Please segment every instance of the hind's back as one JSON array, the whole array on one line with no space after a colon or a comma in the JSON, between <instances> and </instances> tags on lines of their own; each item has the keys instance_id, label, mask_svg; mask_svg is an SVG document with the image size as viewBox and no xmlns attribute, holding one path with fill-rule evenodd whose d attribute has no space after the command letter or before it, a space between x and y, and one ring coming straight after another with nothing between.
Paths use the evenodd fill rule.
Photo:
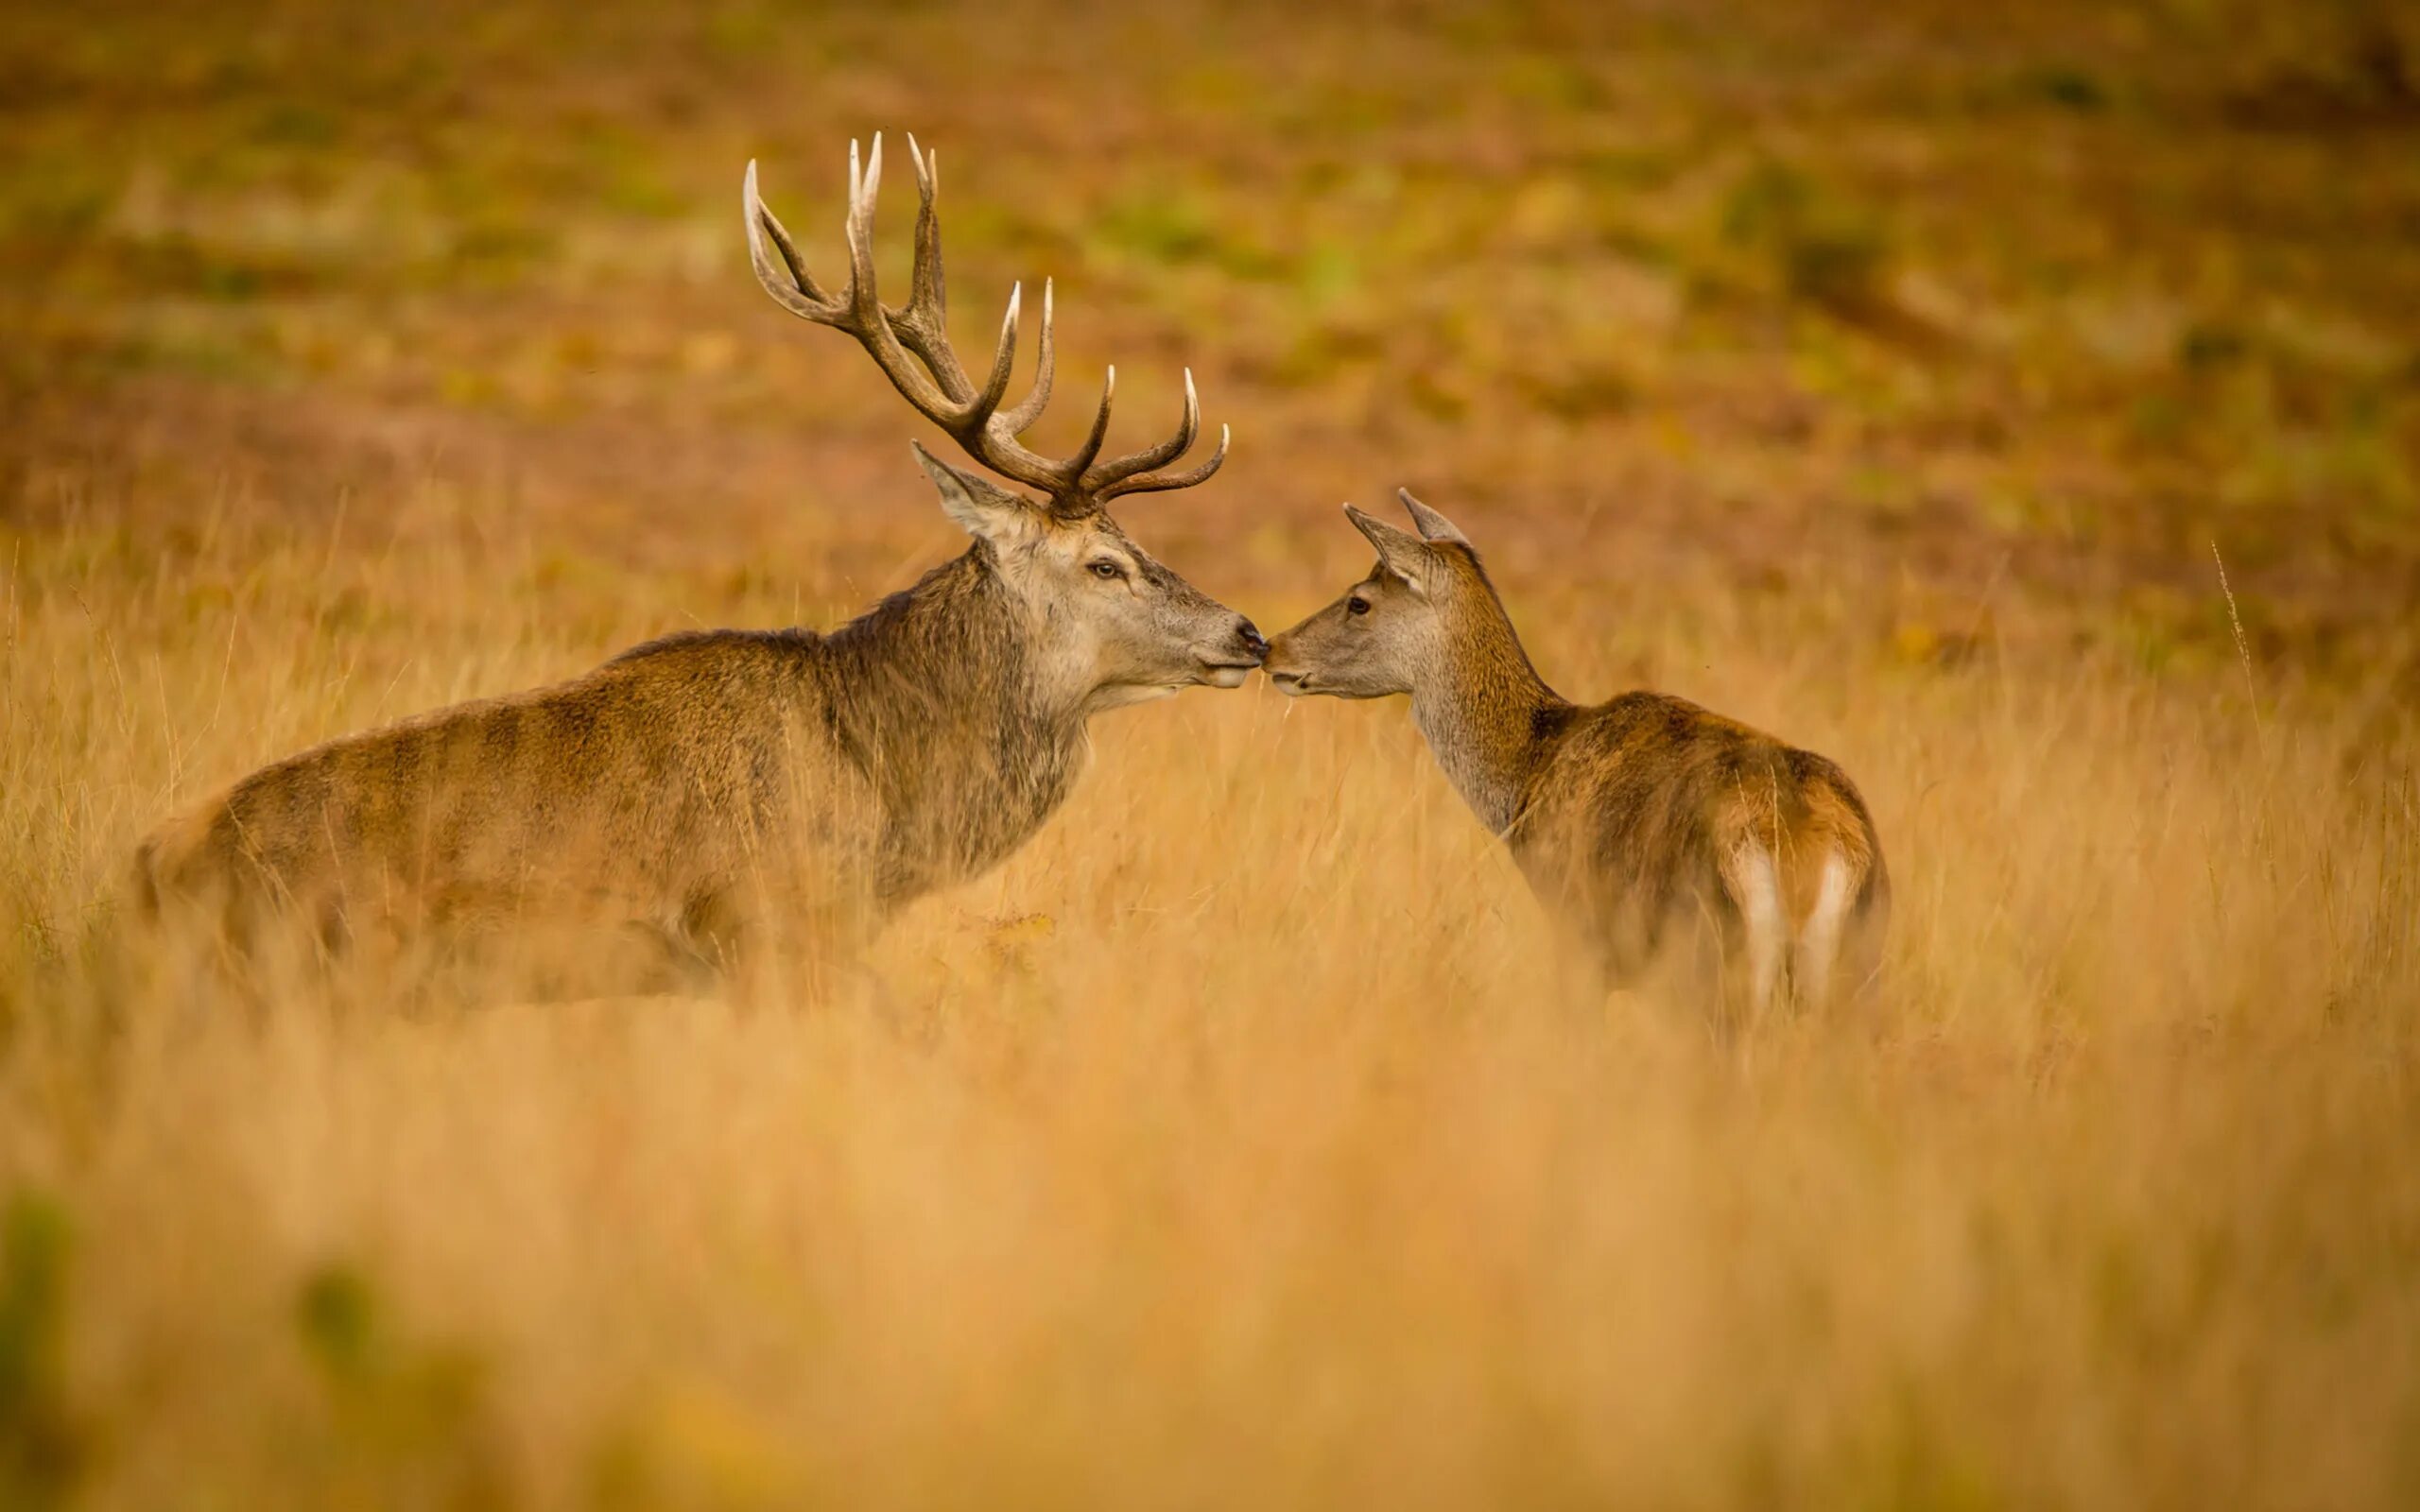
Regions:
<instances>
[{"instance_id":1,"label":"hind's back","mask_svg":"<svg viewBox=\"0 0 2420 1512\"><path fill-rule=\"evenodd\" d=\"M1687 940L1707 933L1754 995L1771 995L1787 955L1795 951L1805 994L1824 996L1844 945L1876 931L1888 892L1879 844L1862 797L1838 765L1677 696L1640 691L1571 713L1534 781L1524 816L1509 838L1531 881L1590 936L1617 977L1634 977ZM1810 936L1835 941L1828 950L1798 950Z\"/></svg>"}]
</instances>

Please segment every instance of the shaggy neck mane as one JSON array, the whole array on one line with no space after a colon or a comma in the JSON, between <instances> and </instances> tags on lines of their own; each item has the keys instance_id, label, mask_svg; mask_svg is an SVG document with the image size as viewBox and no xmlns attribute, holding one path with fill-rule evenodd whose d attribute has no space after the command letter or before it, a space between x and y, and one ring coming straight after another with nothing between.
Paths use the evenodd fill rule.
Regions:
<instances>
[{"instance_id":1,"label":"shaggy neck mane","mask_svg":"<svg viewBox=\"0 0 2420 1512\"><path fill-rule=\"evenodd\" d=\"M821 704L829 733L880 793L903 867L910 857L939 856L938 875L887 878L885 891L910 892L985 868L1023 842L1063 800L1081 767L1086 747L1081 706L1054 694L1042 675L1035 620L999 575L987 547L979 543L821 639L821 661L832 686Z\"/></svg>"},{"instance_id":2,"label":"shaggy neck mane","mask_svg":"<svg viewBox=\"0 0 2420 1512\"><path fill-rule=\"evenodd\" d=\"M1019 713L1034 713L1030 620L1000 576L985 547L978 543L959 557L931 569L910 588L885 596L864 613L823 636L823 644L853 687L906 699L910 705L929 703L955 713L977 708L1012 708ZM869 708L881 708L884 698L860 699Z\"/></svg>"}]
</instances>

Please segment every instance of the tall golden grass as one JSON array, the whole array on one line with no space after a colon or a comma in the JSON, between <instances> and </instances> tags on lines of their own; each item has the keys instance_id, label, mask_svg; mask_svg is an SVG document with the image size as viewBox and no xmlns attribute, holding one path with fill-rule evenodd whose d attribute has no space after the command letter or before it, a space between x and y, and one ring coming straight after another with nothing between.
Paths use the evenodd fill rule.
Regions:
<instances>
[{"instance_id":1,"label":"tall golden grass","mask_svg":"<svg viewBox=\"0 0 2420 1512\"><path fill-rule=\"evenodd\" d=\"M16 7L0 37L0 1507L1395 1506L2404 1507L2420 1504L2420 489L2413 18L2391 6L1947 4L1347 3L415 4ZM1101 720L1098 766L1055 822L996 876L923 903L858 958L706 999L523 1004L459 978L303 965L238 981L127 927L119 883L137 836L215 785L328 734L560 677L685 625L830 625L957 546L905 456L901 406L840 339L787 322L748 280L734 202L749 157L822 271L838 268L842 143L881 128L941 149L960 350L983 351L1010 280L1059 280L1064 447L1102 365L1120 364L1120 444L1174 417L1184 363L1238 448L1213 486L1124 517L1156 556L1274 629L1367 566L1332 501L1412 485L1475 533L1550 680L1578 698L1646 683L1694 697L1841 760L1876 807L1898 894L1884 988L1858 1012L1772 1022L1719 1049L1692 1009L1594 988L1393 709L1201 693ZM880 222L886 276L900 287L913 198L895 179Z\"/></svg>"},{"instance_id":2,"label":"tall golden grass","mask_svg":"<svg viewBox=\"0 0 2420 1512\"><path fill-rule=\"evenodd\" d=\"M1639 674L1837 756L1864 784L1890 849L1899 899L1884 991L1860 1014L1773 1022L1720 1049L1686 1007L1602 993L1573 971L1512 869L1436 776L1401 710L1203 694L1100 721L1098 767L1056 822L994 877L921 905L830 983L717 998L507 1005L307 973L249 997L147 950L115 915L115 877L135 836L181 800L310 739L453 699L564 676L677 619L683 580L632 568L531 576L514 553L202 533L169 549L74 521L9 538L0 717L0 1191L9 1203L0 1296L0 1489L96 1506L1490 1505L2393 1506L2420 1496L2420 802L2410 710L2269 667L2227 668L2155 680L2104 656L1911 661L1825 595L1746 604L1643 581L1580 593L1530 571L1507 581L1540 663L1567 695L1599 697ZM1304 576L1178 559L1179 568L1271 625L1313 601ZM738 624L787 621L787 595L746 587L724 608Z\"/></svg>"}]
</instances>

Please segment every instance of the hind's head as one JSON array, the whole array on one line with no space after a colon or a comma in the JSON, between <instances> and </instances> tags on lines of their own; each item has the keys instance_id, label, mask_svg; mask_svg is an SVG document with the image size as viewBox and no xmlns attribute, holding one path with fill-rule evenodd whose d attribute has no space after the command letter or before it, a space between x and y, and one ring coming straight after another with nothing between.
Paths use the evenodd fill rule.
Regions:
<instances>
[{"instance_id":1,"label":"hind's head","mask_svg":"<svg viewBox=\"0 0 2420 1512\"><path fill-rule=\"evenodd\" d=\"M1407 532L1346 505L1348 518L1377 550L1377 559L1368 575L1332 603L1271 640L1263 667L1276 686L1288 694L1372 698L1415 692L1455 663L1466 645L1503 624L1503 611L1469 541L1446 517L1402 490L1399 495L1419 533Z\"/></svg>"}]
</instances>

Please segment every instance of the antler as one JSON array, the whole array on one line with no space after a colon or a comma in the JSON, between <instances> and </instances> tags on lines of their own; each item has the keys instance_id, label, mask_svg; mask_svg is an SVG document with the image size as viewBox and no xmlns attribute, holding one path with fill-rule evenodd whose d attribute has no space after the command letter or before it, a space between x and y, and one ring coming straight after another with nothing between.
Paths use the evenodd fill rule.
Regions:
<instances>
[{"instance_id":1,"label":"antler","mask_svg":"<svg viewBox=\"0 0 2420 1512\"><path fill-rule=\"evenodd\" d=\"M851 273L845 289L831 295L814 281L784 226L760 200L754 160L747 164L743 207L752 266L767 293L793 314L856 336L901 395L988 470L1048 494L1059 512L1083 514L1122 494L1184 489L1200 484L1218 471L1228 448L1227 429L1210 458L1184 472L1159 472L1192 447L1200 423L1197 391L1187 369L1184 412L1177 433L1155 446L1099 460L1109 424L1116 372L1111 366L1087 439L1076 454L1054 461L1019 442L1048 404L1055 372L1052 287L1046 281L1036 371L1031 391L1012 407L1000 408L1012 371L1021 304L1021 284L1012 289L991 368L978 388L952 349L946 334L946 293L935 201L938 155L920 152L912 135L908 139L921 194L909 298L904 308L885 307L877 297L872 249L872 221L882 164L882 135L876 133L861 172L856 142L850 147L850 207L846 224Z\"/></svg>"}]
</instances>

